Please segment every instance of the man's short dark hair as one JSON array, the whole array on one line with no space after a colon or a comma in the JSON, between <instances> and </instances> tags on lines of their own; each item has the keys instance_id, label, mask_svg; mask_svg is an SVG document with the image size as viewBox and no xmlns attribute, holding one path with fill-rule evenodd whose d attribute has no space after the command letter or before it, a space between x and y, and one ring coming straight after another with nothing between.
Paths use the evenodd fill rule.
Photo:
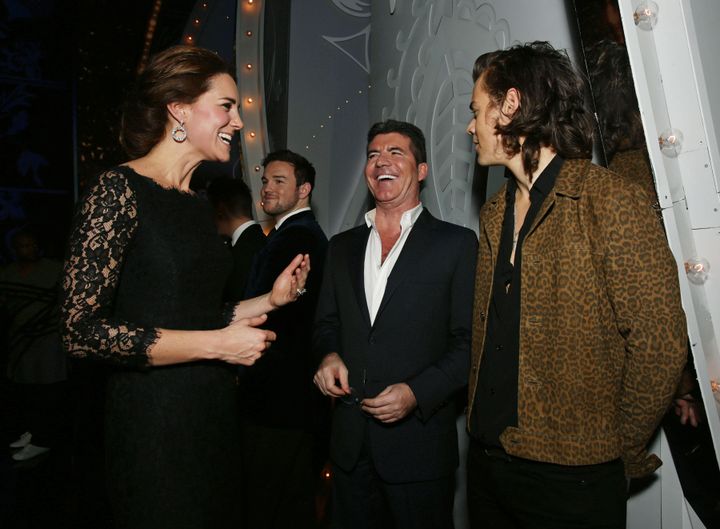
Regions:
<instances>
[{"instance_id":1,"label":"man's short dark hair","mask_svg":"<svg viewBox=\"0 0 720 529\"><path fill-rule=\"evenodd\" d=\"M244 217L253 218L252 205L252 196L249 188L243 180L226 177L219 177L212 180L209 184L206 191L208 198L215 209L224 206L229 214L234 217Z\"/></svg>"},{"instance_id":2,"label":"man's short dark hair","mask_svg":"<svg viewBox=\"0 0 720 529\"><path fill-rule=\"evenodd\" d=\"M285 162L293 165L296 181L296 185L299 186L305 183L309 183L312 189L314 186L316 172L314 166L304 157L292 151L286 149L272 152L266 155L262 162L262 166L266 168L269 163L277 161Z\"/></svg>"},{"instance_id":3,"label":"man's short dark hair","mask_svg":"<svg viewBox=\"0 0 720 529\"><path fill-rule=\"evenodd\" d=\"M520 92L521 103L508 125L496 125L496 130L502 135L504 151L509 157L521 152L524 169L529 176L537 169L540 147L551 147L566 159L591 157L594 131L594 121L585 101L585 83L575 70L566 54L553 48L549 43L538 41L480 55L475 62L473 73L473 82L481 79L493 105L502 105L508 89L515 88ZM525 142L520 145L520 137L525 137Z\"/></svg>"},{"instance_id":4,"label":"man's short dark hair","mask_svg":"<svg viewBox=\"0 0 720 529\"><path fill-rule=\"evenodd\" d=\"M411 123L389 119L385 121L373 124L368 133L367 140L368 146L376 136L381 134L398 133L406 137L410 140L410 146L412 153L418 164L427 162L427 158L425 137L421 129Z\"/></svg>"}]
</instances>

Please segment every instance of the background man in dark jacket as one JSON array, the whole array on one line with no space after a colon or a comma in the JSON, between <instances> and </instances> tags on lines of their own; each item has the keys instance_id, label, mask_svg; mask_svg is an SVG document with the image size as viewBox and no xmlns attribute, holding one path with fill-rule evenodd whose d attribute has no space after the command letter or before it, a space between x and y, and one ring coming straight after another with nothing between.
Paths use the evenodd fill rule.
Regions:
<instances>
[{"instance_id":1,"label":"background man in dark jacket","mask_svg":"<svg viewBox=\"0 0 720 529\"><path fill-rule=\"evenodd\" d=\"M254 255L265 246L266 239L260 225L253 220L252 201L251 192L243 180L221 177L212 180L207 189L207 195L215 211L218 232L229 239L233 257L233 268L226 285L224 294L227 301L239 301L243 299L247 285L247 281Z\"/></svg>"},{"instance_id":2,"label":"background man in dark jacket","mask_svg":"<svg viewBox=\"0 0 720 529\"><path fill-rule=\"evenodd\" d=\"M266 246L255 256L245 297L257 296L273 283L284 262L298 254L309 254L312 266L306 285L307 292L291 307L284 307L270 314L266 326L277 334L277 339L254 366L246 371L240 382L245 418L244 472L247 477L246 490L248 520L247 527L269 528L312 527L315 519L315 493L326 454L324 434L327 418L327 406L314 391L312 380L315 364L311 351L312 328L327 244L327 239L312 213L310 199L315 180L315 169L307 159L291 151L284 150L269 153L263 162L261 198L264 212L274 218L275 226L268 234Z\"/></svg>"}]
</instances>

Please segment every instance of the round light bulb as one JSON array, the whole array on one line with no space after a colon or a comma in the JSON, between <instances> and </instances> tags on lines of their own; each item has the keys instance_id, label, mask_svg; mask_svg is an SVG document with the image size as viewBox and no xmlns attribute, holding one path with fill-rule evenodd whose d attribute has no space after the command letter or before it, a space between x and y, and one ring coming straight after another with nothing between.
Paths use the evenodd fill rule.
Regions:
<instances>
[{"instance_id":1,"label":"round light bulb","mask_svg":"<svg viewBox=\"0 0 720 529\"><path fill-rule=\"evenodd\" d=\"M705 283L709 277L710 265L706 258L700 257L694 257L685 262L685 270L689 281L694 284L701 285Z\"/></svg>"},{"instance_id":2,"label":"round light bulb","mask_svg":"<svg viewBox=\"0 0 720 529\"><path fill-rule=\"evenodd\" d=\"M682 132L678 129L671 128L663 131L658 139L660 148L662 153L667 156L673 158L677 157L681 153L684 139Z\"/></svg>"},{"instance_id":3,"label":"round light bulb","mask_svg":"<svg viewBox=\"0 0 720 529\"><path fill-rule=\"evenodd\" d=\"M657 22L659 7L657 3L651 0L646 0L641 2L637 5L633 14L633 18L635 23L638 28L648 31L653 29Z\"/></svg>"}]
</instances>

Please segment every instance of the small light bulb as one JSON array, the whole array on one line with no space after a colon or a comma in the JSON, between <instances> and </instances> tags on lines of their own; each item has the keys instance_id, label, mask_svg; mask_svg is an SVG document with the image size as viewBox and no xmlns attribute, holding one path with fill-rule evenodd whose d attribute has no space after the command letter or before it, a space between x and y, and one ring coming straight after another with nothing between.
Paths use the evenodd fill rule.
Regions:
<instances>
[{"instance_id":1,"label":"small light bulb","mask_svg":"<svg viewBox=\"0 0 720 529\"><path fill-rule=\"evenodd\" d=\"M254 167L254 171L257 172L261 171L260 170L260 166L258 165L257 165Z\"/></svg>"},{"instance_id":2,"label":"small light bulb","mask_svg":"<svg viewBox=\"0 0 720 529\"><path fill-rule=\"evenodd\" d=\"M198 18L194 19L194 21L193 21L195 26L198 26L200 23L200 19L196 19Z\"/></svg>"},{"instance_id":3,"label":"small light bulb","mask_svg":"<svg viewBox=\"0 0 720 529\"><path fill-rule=\"evenodd\" d=\"M253 66L251 66L253 65L249 63L247 64L246 65L246 69L251 70Z\"/></svg>"},{"instance_id":4,"label":"small light bulb","mask_svg":"<svg viewBox=\"0 0 720 529\"><path fill-rule=\"evenodd\" d=\"M251 138L255 138L256 134L255 132L250 132L249 134Z\"/></svg>"},{"instance_id":5,"label":"small light bulb","mask_svg":"<svg viewBox=\"0 0 720 529\"><path fill-rule=\"evenodd\" d=\"M635 23L638 28L649 31L652 30L657 23L659 8L658 4L651 0L647 0L639 3L633 14L633 18Z\"/></svg>"},{"instance_id":6,"label":"small light bulb","mask_svg":"<svg viewBox=\"0 0 720 529\"><path fill-rule=\"evenodd\" d=\"M685 262L685 270L689 281L694 284L701 285L705 283L709 277L710 265L706 258L696 256Z\"/></svg>"},{"instance_id":7,"label":"small light bulb","mask_svg":"<svg viewBox=\"0 0 720 529\"><path fill-rule=\"evenodd\" d=\"M659 145L662 153L671 158L675 158L680 154L682 150L684 137L682 132L678 129L671 128L663 131L658 139Z\"/></svg>"},{"instance_id":8,"label":"small light bulb","mask_svg":"<svg viewBox=\"0 0 720 529\"><path fill-rule=\"evenodd\" d=\"M248 30L249 31L245 31L247 32L245 33L247 37L251 37L253 35L252 31Z\"/></svg>"}]
</instances>

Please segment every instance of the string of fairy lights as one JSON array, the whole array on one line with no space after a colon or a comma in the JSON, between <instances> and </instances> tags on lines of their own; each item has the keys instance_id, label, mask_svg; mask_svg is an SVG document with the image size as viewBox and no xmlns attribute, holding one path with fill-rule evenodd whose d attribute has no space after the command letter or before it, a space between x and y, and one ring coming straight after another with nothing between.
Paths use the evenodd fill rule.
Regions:
<instances>
[{"instance_id":1,"label":"string of fairy lights","mask_svg":"<svg viewBox=\"0 0 720 529\"><path fill-rule=\"evenodd\" d=\"M350 96L344 99L344 103L337 104L335 114L327 114L327 120L331 120L338 117L338 113L342 111L344 108L349 106L353 100ZM321 121L318 125L316 130L311 136L311 140L318 140L324 130L326 125L326 121ZM361 96L365 93L369 93L373 85L369 84L367 86L357 90L357 96ZM310 143L305 145L305 150L308 151L312 150L312 143Z\"/></svg>"}]
</instances>

